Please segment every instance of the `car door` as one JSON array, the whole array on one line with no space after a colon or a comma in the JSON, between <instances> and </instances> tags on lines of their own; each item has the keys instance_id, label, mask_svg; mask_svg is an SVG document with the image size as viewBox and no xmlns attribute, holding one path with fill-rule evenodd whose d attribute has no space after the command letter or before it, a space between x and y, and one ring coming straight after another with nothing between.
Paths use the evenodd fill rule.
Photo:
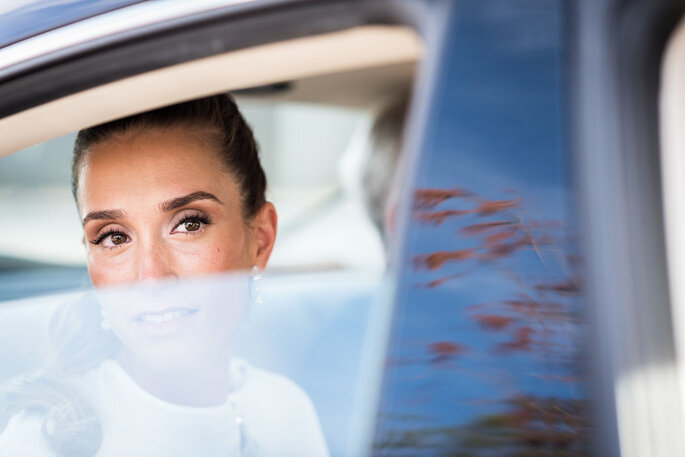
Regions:
<instances>
[{"instance_id":1,"label":"car door","mask_svg":"<svg viewBox=\"0 0 685 457\"><path fill-rule=\"evenodd\" d=\"M454 7L443 72L422 146L428 157L418 168L410 211L398 299L375 444L378 455L402 455L408 449L428 455L447 455L457 448L460 455L674 455L682 454L682 391L679 384L680 301L671 301L668 288L680 296L679 230L670 225L670 240L665 243L659 151L659 115L675 123L678 92L660 91L661 66L667 41L683 11L677 2L590 2L530 2L462 2ZM671 213L682 199L675 179L678 150L669 148L665 173ZM668 141L674 141L675 124L668 124ZM664 216L677 226L678 213Z\"/></svg>"}]
</instances>

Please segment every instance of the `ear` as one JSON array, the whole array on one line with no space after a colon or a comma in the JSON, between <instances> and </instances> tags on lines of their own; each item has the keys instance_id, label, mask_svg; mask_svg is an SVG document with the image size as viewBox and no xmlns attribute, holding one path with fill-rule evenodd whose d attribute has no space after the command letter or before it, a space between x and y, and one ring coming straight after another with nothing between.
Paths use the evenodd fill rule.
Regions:
<instances>
[{"instance_id":1,"label":"ear","mask_svg":"<svg viewBox=\"0 0 685 457\"><path fill-rule=\"evenodd\" d=\"M277 230L277 214L274 205L267 201L258 212L251 223L252 234L254 242L253 260L253 264L257 266L261 271L265 268L274 246Z\"/></svg>"}]
</instances>

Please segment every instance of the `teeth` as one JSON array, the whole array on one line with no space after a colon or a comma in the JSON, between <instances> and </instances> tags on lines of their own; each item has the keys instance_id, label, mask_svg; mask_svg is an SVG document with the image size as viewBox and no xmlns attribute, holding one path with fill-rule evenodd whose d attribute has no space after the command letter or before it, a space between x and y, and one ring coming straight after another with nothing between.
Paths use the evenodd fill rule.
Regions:
<instances>
[{"instance_id":1,"label":"teeth","mask_svg":"<svg viewBox=\"0 0 685 457\"><path fill-rule=\"evenodd\" d=\"M191 314L193 313L189 310L177 310L163 313L143 314L139 319L141 322L146 323L159 324L171 321Z\"/></svg>"}]
</instances>

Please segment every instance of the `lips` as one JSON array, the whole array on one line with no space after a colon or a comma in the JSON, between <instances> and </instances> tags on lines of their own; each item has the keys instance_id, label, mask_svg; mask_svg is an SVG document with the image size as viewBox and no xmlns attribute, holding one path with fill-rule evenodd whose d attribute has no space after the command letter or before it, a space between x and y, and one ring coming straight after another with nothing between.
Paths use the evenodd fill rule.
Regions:
<instances>
[{"instance_id":1,"label":"lips","mask_svg":"<svg viewBox=\"0 0 685 457\"><path fill-rule=\"evenodd\" d=\"M145 324L150 324L157 325L166 324L192 315L196 313L198 309L180 308L168 309L159 311L142 313L136 316L135 321Z\"/></svg>"}]
</instances>

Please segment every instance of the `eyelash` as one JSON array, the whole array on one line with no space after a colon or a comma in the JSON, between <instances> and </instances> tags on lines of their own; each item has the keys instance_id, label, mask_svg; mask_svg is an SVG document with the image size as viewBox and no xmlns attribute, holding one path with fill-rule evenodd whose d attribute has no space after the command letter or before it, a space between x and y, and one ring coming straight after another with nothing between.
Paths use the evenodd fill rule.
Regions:
<instances>
[{"instance_id":1,"label":"eyelash","mask_svg":"<svg viewBox=\"0 0 685 457\"><path fill-rule=\"evenodd\" d=\"M121 231L112 229L104 232L98 236L95 240L91 240L90 242L95 245L100 245L104 239L111 235L120 234L125 236L128 237L128 235ZM106 247L109 248L111 247Z\"/></svg>"},{"instance_id":2,"label":"eyelash","mask_svg":"<svg viewBox=\"0 0 685 457\"><path fill-rule=\"evenodd\" d=\"M174 226L174 230L181 225L187 222L192 221L199 222L205 226L211 225L212 221L210 217L206 215L198 213L193 214L187 214L182 217ZM202 230L202 226L201 228L194 232L183 232L189 234L193 234Z\"/></svg>"},{"instance_id":3,"label":"eyelash","mask_svg":"<svg viewBox=\"0 0 685 457\"><path fill-rule=\"evenodd\" d=\"M199 222L205 226L211 225L212 221L210 217L202 214L197 213L195 214L188 214L181 218L174 226L174 230L179 226L187 222L192 221ZM94 245L101 245L102 241L109 236L113 235L118 234L128 237L128 235L122 231L118 230L111 229L106 231L101 234L94 240L89 241ZM119 246L106 246L107 249L111 249ZM194 234L195 232L182 232L188 234ZM202 229L203 228L199 228L196 232Z\"/></svg>"}]
</instances>

